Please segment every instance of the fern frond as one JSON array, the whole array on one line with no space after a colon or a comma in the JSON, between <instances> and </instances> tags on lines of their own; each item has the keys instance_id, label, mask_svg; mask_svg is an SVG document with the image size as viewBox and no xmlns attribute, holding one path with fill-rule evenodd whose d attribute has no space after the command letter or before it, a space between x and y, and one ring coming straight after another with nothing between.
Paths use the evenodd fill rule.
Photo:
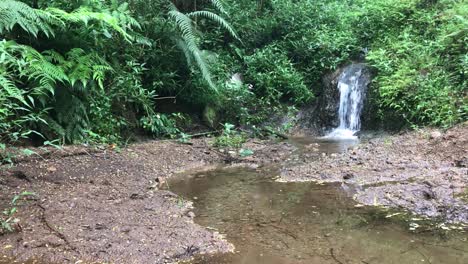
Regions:
<instances>
[{"instance_id":1,"label":"fern frond","mask_svg":"<svg viewBox=\"0 0 468 264\"><path fill-rule=\"evenodd\" d=\"M192 42L196 42L196 37L194 31L194 29L192 23L193 23L191 19L185 14L177 10L170 10L168 13L169 16L175 20L177 26L180 30L184 39L188 39Z\"/></svg>"},{"instance_id":2,"label":"fern frond","mask_svg":"<svg viewBox=\"0 0 468 264\"><path fill-rule=\"evenodd\" d=\"M192 20L186 15L175 9L169 11L168 15L175 20L177 26L181 32L181 39L178 40L179 43L178 46L182 47L183 52L193 58L202 74L203 78L213 90L216 90L216 86L214 84L212 80L211 73L208 65L204 59L200 50L196 42L197 41L193 26L192 25ZM188 62L191 59L187 58ZM183 41L183 46L182 44L180 41Z\"/></svg>"},{"instance_id":3,"label":"fern frond","mask_svg":"<svg viewBox=\"0 0 468 264\"><path fill-rule=\"evenodd\" d=\"M92 80L96 81L102 90L106 72L112 71L112 69L104 59L99 56L95 53L86 53L83 49L76 48L69 51L66 55L67 60L67 64L63 66L68 74L69 79L72 85L73 86L78 80L83 84L83 88L86 88L87 84Z\"/></svg>"},{"instance_id":4,"label":"fern frond","mask_svg":"<svg viewBox=\"0 0 468 264\"><path fill-rule=\"evenodd\" d=\"M94 12L85 7L81 7L76 10L70 13L60 9L56 8L47 8L46 11L52 14L58 18L64 21L74 23L83 23L87 26L90 21L95 21L101 23L110 27L123 36L125 40L130 41L134 38L120 25L120 20L110 14L103 12ZM140 26L136 20L130 19L130 25L136 26L134 25Z\"/></svg>"},{"instance_id":5,"label":"fern frond","mask_svg":"<svg viewBox=\"0 0 468 264\"><path fill-rule=\"evenodd\" d=\"M210 0L211 4L220 12L226 15L228 15L227 11L225 10L223 2L220 0Z\"/></svg>"},{"instance_id":6,"label":"fern frond","mask_svg":"<svg viewBox=\"0 0 468 264\"><path fill-rule=\"evenodd\" d=\"M190 68L193 64L192 58L192 54L189 49L186 43L186 42L179 38L179 39L176 40L176 44L179 49L182 50L185 56L187 64Z\"/></svg>"},{"instance_id":7,"label":"fern frond","mask_svg":"<svg viewBox=\"0 0 468 264\"><path fill-rule=\"evenodd\" d=\"M240 40L237 34L230 24L223 18L220 16L212 12L208 11L202 11L195 11L188 14L189 17L194 17L192 18L199 17L204 17L213 21L229 32L232 36L238 40Z\"/></svg>"},{"instance_id":8,"label":"fern frond","mask_svg":"<svg viewBox=\"0 0 468 264\"><path fill-rule=\"evenodd\" d=\"M17 88L15 84L13 82L6 74L7 73L1 73L0 76L0 89L1 93L4 97L5 98L13 98L19 101L24 105L28 107L28 108L31 107L24 97L24 92Z\"/></svg>"},{"instance_id":9,"label":"fern frond","mask_svg":"<svg viewBox=\"0 0 468 264\"><path fill-rule=\"evenodd\" d=\"M2 0L0 3L0 34L6 31L10 31L17 25L21 27L25 31L37 37L39 32L43 32L47 37L54 36L54 32L52 26L61 24L59 20L49 13L42 10L32 8L28 5L22 2L14 0Z\"/></svg>"}]
</instances>

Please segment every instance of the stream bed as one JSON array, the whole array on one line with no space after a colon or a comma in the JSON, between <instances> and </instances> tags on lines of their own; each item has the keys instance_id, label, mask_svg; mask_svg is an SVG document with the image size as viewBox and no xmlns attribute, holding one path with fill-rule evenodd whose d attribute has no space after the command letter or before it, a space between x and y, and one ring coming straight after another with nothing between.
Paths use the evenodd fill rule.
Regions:
<instances>
[{"instance_id":1,"label":"stream bed","mask_svg":"<svg viewBox=\"0 0 468 264\"><path fill-rule=\"evenodd\" d=\"M409 230L408 222L386 217L389 213L377 208L360 206L350 198L345 186L329 184L325 185L313 183L284 183L275 181L279 172L278 166L274 164L258 169L241 167L221 168L212 171L196 173L171 183L171 190L186 199L194 202L195 222L225 235L227 240L236 246L234 253L198 256L189 263L241 264L345 263L451 263L468 263L468 234L459 232L423 231L414 232ZM298 147L298 153L292 156L290 162L300 162L300 153L305 145L316 144L319 153L334 153L343 151L356 142L306 139L302 138L291 141Z\"/></svg>"}]
</instances>

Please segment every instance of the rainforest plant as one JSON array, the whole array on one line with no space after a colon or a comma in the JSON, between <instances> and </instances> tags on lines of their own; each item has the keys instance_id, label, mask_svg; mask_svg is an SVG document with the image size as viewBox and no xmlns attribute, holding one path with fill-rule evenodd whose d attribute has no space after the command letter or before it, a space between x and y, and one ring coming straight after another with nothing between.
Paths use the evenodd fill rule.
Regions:
<instances>
[{"instance_id":1,"label":"rainforest plant","mask_svg":"<svg viewBox=\"0 0 468 264\"><path fill-rule=\"evenodd\" d=\"M31 2L27 1L5 0L0 5L1 62L0 83L2 92L0 99L3 106L0 110L0 136L2 141L16 141L20 139L35 137L47 139L59 138L64 142L75 142L82 141L89 137L100 139L113 138L117 140L126 128L135 129L140 127L155 135L162 136L178 132L170 115L156 113L157 82L143 83L144 79L149 77L145 72L145 62L138 61L154 49L153 43L159 39L151 39L140 34L143 29L142 25L131 15L130 4L120 1L77 1L83 4L73 4L62 1L55 1L51 3L44 1ZM166 1L159 1L163 11L158 10L156 15L161 16L164 23L174 23L174 34L170 40L178 46L186 58L188 68L199 72L210 88L216 89L204 53L199 46L199 34L195 28L198 20L208 19L226 29L234 38L239 39L227 21L214 12L226 13L220 1L210 1L215 10L192 10L185 12L179 10L181 3ZM113 41L129 48L122 55L118 47L110 46Z\"/></svg>"},{"instance_id":2,"label":"rainforest plant","mask_svg":"<svg viewBox=\"0 0 468 264\"><path fill-rule=\"evenodd\" d=\"M369 96L375 118L403 126L431 125L449 127L467 119L468 106L466 89L467 55L467 3L461 0L316 0L271 0L265 1L235 0L153 0L73 0L1 0L0 5L0 142L4 144L21 141L41 142L59 139L60 143L98 142L113 143L129 139L138 134L160 137L174 136L181 133L177 117L180 111L198 120L208 108L216 118L214 124L225 123L257 128L270 124L271 119L289 109L315 103L323 93L322 77L351 62L365 62L372 68L374 75Z\"/></svg>"}]
</instances>

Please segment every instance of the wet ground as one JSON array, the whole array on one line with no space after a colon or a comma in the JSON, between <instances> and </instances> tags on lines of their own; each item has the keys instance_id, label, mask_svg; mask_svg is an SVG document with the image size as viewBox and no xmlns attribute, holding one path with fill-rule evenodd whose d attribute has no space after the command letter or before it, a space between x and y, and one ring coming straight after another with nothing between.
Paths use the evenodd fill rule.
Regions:
<instances>
[{"instance_id":1,"label":"wet ground","mask_svg":"<svg viewBox=\"0 0 468 264\"><path fill-rule=\"evenodd\" d=\"M468 263L468 234L455 232L428 232L410 231L418 219L403 219L394 217L398 212L383 211L372 207L363 207L354 202L340 184L292 183L277 182L280 167L268 166L261 169L237 168L228 168L194 174L171 183L171 190L189 200L194 201L196 221L200 225L209 227L227 236L227 240L235 245L235 253L198 256L189 263L240 264L351 263ZM343 151L357 142L345 141L340 142L299 138L291 141L300 149L286 162L293 163L300 162L299 156L308 150L302 146L311 146L318 149L314 152L331 154Z\"/></svg>"},{"instance_id":2,"label":"wet ground","mask_svg":"<svg viewBox=\"0 0 468 264\"><path fill-rule=\"evenodd\" d=\"M199 253L228 252L233 247L218 234L194 223L191 213L191 202L183 200L167 189L168 185L166 179L177 173L185 171L207 170L216 165L242 162L254 166L284 159L292 148L288 143L253 141L246 143L256 154L247 158L234 157L211 146L210 139L193 139L189 145L168 141L150 141L132 145L124 149L97 149L75 146L60 149L34 149L39 155L17 158L18 165L13 167L6 166L0 167L0 212L11 207L10 203L15 194L28 191L36 194L18 200L16 216L21 222L12 226L17 232L0 234L0 256L8 256L6 263L12 263L12 259L18 261L39 260L42 264L85 263L172 263Z\"/></svg>"},{"instance_id":3,"label":"wet ground","mask_svg":"<svg viewBox=\"0 0 468 264\"><path fill-rule=\"evenodd\" d=\"M308 151L304 152L301 158L303 162L283 166L281 170L281 181L336 183L342 184L354 193L353 199L367 205L382 206L406 210L424 216L456 224L461 224L468 228L468 156L468 125L464 124L446 131L428 130L413 131L390 136L381 136L371 139L340 154L324 155L311 144ZM310 162L315 156L318 160Z\"/></svg>"},{"instance_id":4,"label":"wet ground","mask_svg":"<svg viewBox=\"0 0 468 264\"><path fill-rule=\"evenodd\" d=\"M0 264L11 263L13 258L19 262L34 259L43 263L171 263L199 256L193 263L286 263L467 263L468 242L466 233L439 224L435 233L418 217L400 213L408 211L442 221L466 222L468 211L467 126L462 126L436 135L426 131L377 138L355 145L354 141L338 142L305 138L295 138L288 142L251 140L243 146L254 151L253 156L241 157L234 151L212 148L210 139L195 139L188 145L167 141L150 141L132 145L122 150L111 148L67 147L61 150L36 150L40 156L17 158L17 167L0 169L0 210L9 208L12 197L23 191L33 191L36 195L20 201L15 217L21 220L14 228L17 232L0 235ZM237 253L212 256L208 254L233 252L234 246ZM166 180L179 174L178 182ZM220 165L223 169L212 170Z\"/></svg>"}]
</instances>

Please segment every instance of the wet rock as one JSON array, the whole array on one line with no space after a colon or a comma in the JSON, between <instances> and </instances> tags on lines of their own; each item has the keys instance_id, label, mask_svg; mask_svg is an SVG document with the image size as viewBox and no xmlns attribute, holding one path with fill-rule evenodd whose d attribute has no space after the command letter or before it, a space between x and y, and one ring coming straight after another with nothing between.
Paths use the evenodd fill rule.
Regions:
<instances>
[{"instance_id":1,"label":"wet rock","mask_svg":"<svg viewBox=\"0 0 468 264\"><path fill-rule=\"evenodd\" d=\"M355 177L356 176L352 173L346 173L343 175L343 179L345 180L349 180Z\"/></svg>"},{"instance_id":2,"label":"wet rock","mask_svg":"<svg viewBox=\"0 0 468 264\"><path fill-rule=\"evenodd\" d=\"M337 88L339 80L345 75L351 72L360 72L359 76L360 82L365 84L366 87L370 83L371 75L369 70L365 64L358 63L354 63L336 70L336 71L325 76L322 81L324 89L322 95L321 104L319 107L318 115L322 126L329 128L333 127L337 127L339 122L338 117L338 112L340 96L338 88Z\"/></svg>"}]
</instances>

